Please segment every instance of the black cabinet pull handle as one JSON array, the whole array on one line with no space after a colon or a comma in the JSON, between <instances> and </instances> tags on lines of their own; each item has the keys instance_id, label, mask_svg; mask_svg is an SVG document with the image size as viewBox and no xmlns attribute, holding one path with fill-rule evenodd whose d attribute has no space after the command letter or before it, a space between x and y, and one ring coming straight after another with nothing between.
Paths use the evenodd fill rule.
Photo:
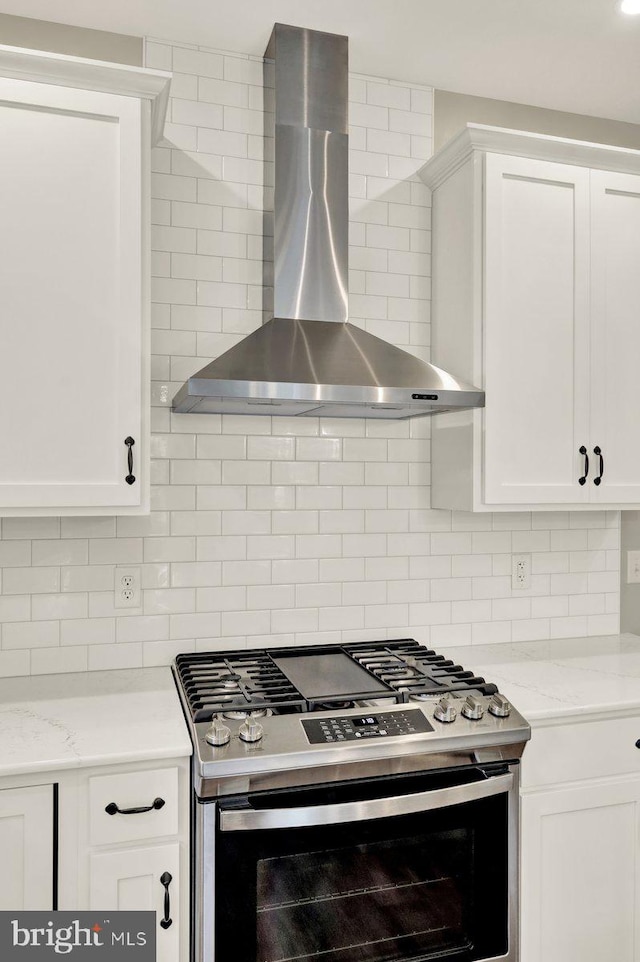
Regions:
<instances>
[{"instance_id":1,"label":"black cabinet pull handle","mask_svg":"<svg viewBox=\"0 0 640 962\"><path fill-rule=\"evenodd\" d=\"M161 876L160 881L165 890L164 897L164 917L160 920L160 924L163 929L168 929L172 924L172 920L170 917L170 903L169 886L172 880L172 875L168 872L166 872Z\"/></svg>"},{"instance_id":2,"label":"black cabinet pull handle","mask_svg":"<svg viewBox=\"0 0 640 962\"><path fill-rule=\"evenodd\" d=\"M639 749L640 749L640 739L638 739L635 743L635 747Z\"/></svg>"},{"instance_id":3,"label":"black cabinet pull handle","mask_svg":"<svg viewBox=\"0 0 640 962\"><path fill-rule=\"evenodd\" d=\"M124 442L128 449L127 457L128 465L128 474L125 478L126 483L130 485L134 483L136 479L133 473L133 454L132 449L135 442L131 436L128 436Z\"/></svg>"},{"instance_id":4,"label":"black cabinet pull handle","mask_svg":"<svg viewBox=\"0 0 640 962\"><path fill-rule=\"evenodd\" d=\"M165 806L165 800L160 797L156 797L151 805L144 807L140 807L125 809L120 809L116 802L109 803L105 808L105 812L111 815L120 814L124 815L137 814L148 812L152 810L158 810Z\"/></svg>"},{"instance_id":5,"label":"black cabinet pull handle","mask_svg":"<svg viewBox=\"0 0 640 962\"><path fill-rule=\"evenodd\" d=\"M599 487L604 473L604 461L601 449L598 445L594 449L594 453L600 460L599 470L599 474L594 480L594 484Z\"/></svg>"},{"instance_id":6,"label":"black cabinet pull handle","mask_svg":"<svg viewBox=\"0 0 640 962\"><path fill-rule=\"evenodd\" d=\"M583 486L586 482L589 471L589 460L586 447L583 444L579 449L579 453L584 456L585 460L584 469L584 475L578 479L578 483Z\"/></svg>"}]
</instances>

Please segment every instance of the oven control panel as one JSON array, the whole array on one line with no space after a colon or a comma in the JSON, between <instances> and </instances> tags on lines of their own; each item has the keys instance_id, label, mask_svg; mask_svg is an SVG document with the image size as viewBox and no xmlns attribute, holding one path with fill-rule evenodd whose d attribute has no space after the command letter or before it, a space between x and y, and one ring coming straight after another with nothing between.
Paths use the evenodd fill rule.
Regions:
<instances>
[{"instance_id":1,"label":"oven control panel","mask_svg":"<svg viewBox=\"0 0 640 962\"><path fill-rule=\"evenodd\" d=\"M301 720L309 744L336 743L360 740L376 737L387 737L431 732L435 730L421 711L416 709L400 709L391 712L317 718Z\"/></svg>"}]
</instances>

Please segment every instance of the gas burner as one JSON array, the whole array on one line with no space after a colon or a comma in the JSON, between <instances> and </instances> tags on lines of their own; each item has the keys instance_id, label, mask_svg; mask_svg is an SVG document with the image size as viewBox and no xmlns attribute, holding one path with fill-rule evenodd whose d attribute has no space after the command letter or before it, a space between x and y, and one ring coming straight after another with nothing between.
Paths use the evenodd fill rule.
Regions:
<instances>
[{"instance_id":1,"label":"gas burner","mask_svg":"<svg viewBox=\"0 0 640 962\"><path fill-rule=\"evenodd\" d=\"M226 719L235 720L243 720L247 718L261 718L266 716L270 716L273 714L272 709L262 708L260 709L249 709L245 710L239 709L224 711L222 716Z\"/></svg>"},{"instance_id":2,"label":"gas burner","mask_svg":"<svg viewBox=\"0 0 640 962\"><path fill-rule=\"evenodd\" d=\"M225 689L238 690L241 677L239 674L230 673L226 675L219 675L215 683Z\"/></svg>"},{"instance_id":3,"label":"gas burner","mask_svg":"<svg viewBox=\"0 0 640 962\"><path fill-rule=\"evenodd\" d=\"M409 693L409 701L416 702L427 701L436 699L440 696L436 693L429 693L424 692L420 693Z\"/></svg>"}]
</instances>

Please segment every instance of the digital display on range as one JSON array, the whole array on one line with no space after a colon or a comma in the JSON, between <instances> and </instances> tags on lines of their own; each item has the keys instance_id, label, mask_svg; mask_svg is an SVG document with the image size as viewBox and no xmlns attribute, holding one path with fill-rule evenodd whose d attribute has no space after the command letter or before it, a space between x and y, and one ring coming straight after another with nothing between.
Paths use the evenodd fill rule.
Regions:
<instances>
[{"instance_id":1,"label":"digital display on range","mask_svg":"<svg viewBox=\"0 0 640 962\"><path fill-rule=\"evenodd\" d=\"M326 744L348 742L361 742L373 739L433 732L434 730L420 709L402 708L398 706L395 710L382 712L378 715L348 716L350 715L330 716L323 715L316 718L305 718L300 721L310 744Z\"/></svg>"}]
</instances>

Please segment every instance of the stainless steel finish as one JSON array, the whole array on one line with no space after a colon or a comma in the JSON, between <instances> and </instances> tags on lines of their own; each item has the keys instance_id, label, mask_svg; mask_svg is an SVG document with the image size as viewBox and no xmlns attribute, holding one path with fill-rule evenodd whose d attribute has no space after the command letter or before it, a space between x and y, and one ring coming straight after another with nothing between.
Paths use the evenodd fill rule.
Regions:
<instances>
[{"instance_id":1,"label":"stainless steel finish","mask_svg":"<svg viewBox=\"0 0 640 962\"><path fill-rule=\"evenodd\" d=\"M449 697L459 714L455 725L441 726L429 733L361 740L356 742L309 745L301 723L302 718L329 718L336 715L335 711L315 712L311 715L276 715L263 719L264 736L259 743L246 743L233 736L238 730L233 724L231 743L214 750L205 740L208 722L190 723L194 750L193 768L194 788L199 797L204 798L284 787L451 767L475 763L479 752L491 750L497 759L508 761L520 758L531 732L525 719L514 708L509 718L500 719L487 712L480 720L469 720L460 714L464 693ZM431 720L433 716L432 704L422 702L410 705ZM375 707L377 716L397 709L397 705ZM339 712L341 716L362 715L362 707ZM184 693L178 689L185 708Z\"/></svg>"},{"instance_id":2,"label":"stainless steel finish","mask_svg":"<svg viewBox=\"0 0 640 962\"><path fill-rule=\"evenodd\" d=\"M190 378L174 397L173 408L178 413L233 413L296 416L358 417L396 419L483 406L484 392L348 323L348 128L347 105L348 56L347 37L276 24L265 57L265 145L275 134L275 169L266 148L265 185L274 184L274 212L265 211L264 301L266 315L274 318Z\"/></svg>"},{"instance_id":3,"label":"stainless steel finish","mask_svg":"<svg viewBox=\"0 0 640 962\"><path fill-rule=\"evenodd\" d=\"M254 743L260 741L263 736L263 727L259 722L248 716L240 727L238 731L239 738L243 741L249 743Z\"/></svg>"},{"instance_id":4,"label":"stainless steel finish","mask_svg":"<svg viewBox=\"0 0 640 962\"><path fill-rule=\"evenodd\" d=\"M510 791L513 784L513 776L509 773L488 778L484 781L427 792L347 803L268 810L252 810L220 812L220 830L225 832L318 826L391 817L429 811L486 798Z\"/></svg>"},{"instance_id":5,"label":"stainless steel finish","mask_svg":"<svg viewBox=\"0 0 640 962\"><path fill-rule=\"evenodd\" d=\"M198 804L194 799L193 822L193 833L197 842L193 849L194 866L192 914L193 958L197 962L212 962L215 958L215 913L213 909L215 902L215 836L216 804Z\"/></svg>"},{"instance_id":6,"label":"stainless steel finish","mask_svg":"<svg viewBox=\"0 0 640 962\"><path fill-rule=\"evenodd\" d=\"M509 716L512 710L510 702L505 697L499 693L495 693L491 698L488 707L489 712L495 716L498 717L504 718Z\"/></svg>"},{"instance_id":7,"label":"stainless steel finish","mask_svg":"<svg viewBox=\"0 0 640 962\"><path fill-rule=\"evenodd\" d=\"M212 721L210 727L204 736L207 743L213 746L221 746L226 744L230 741L231 735L231 731L229 727L224 724L221 720L216 717Z\"/></svg>"},{"instance_id":8,"label":"stainless steel finish","mask_svg":"<svg viewBox=\"0 0 640 962\"><path fill-rule=\"evenodd\" d=\"M434 718L441 723L452 723L457 718L457 711L450 699L444 696L437 704L434 710Z\"/></svg>"},{"instance_id":9,"label":"stainless steel finish","mask_svg":"<svg viewBox=\"0 0 640 962\"><path fill-rule=\"evenodd\" d=\"M263 772L234 776L209 777L195 776L194 788L201 799L212 799L241 794L246 795L256 791L269 791L285 788L343 782L359 779L433 771L444 768L457 768L490 761L507 761L520 758L524 750L525 742L500 749L435 753L425 752L407 756L375 758L365 761L350 761L346 759L340 764L319 767L309 764L305 767L281 771ZM217 750L224 752L224 748Z\"/></svg>"},{"instance_id":10,"label":"stainless steel finish","mask_svg":"<svg viewBox=\"0 0 640 962\"><path fill-rule=\"evenodd\" d=\"M274 27L265 52L265 60L275 64L275 122L280 125L318 129L344 133L348 133L348 37L277 23Z\"/></svg>"},{"instance_id":11,"label":"stainless steel finish","mask_svg":"<svg viewBox=\"0 0 640 962\"><path fill-rule=\"evenodd\" d=\"M468 719L473 720L481 720L485 712L485 707L482 702L477 696L471 694L466 697L461 709L462 714Z\"/></svg>"},{"instance_id":12,"label":"stainless steel finish","mask_svg":"<svg viewBox=\"0 0 640 962\"><path fill-rule=\"evenodd\" d=\"M215 822L218 806L215 802L196 805L195 825L196 845L195 962L214 962L214 913L210 910L214 903ZM509 949L506 955L488 958L482 962L517 962L519 957L518 948L519 929L518 924L519 886L518 857L519 813L519 765L509 766L512 783L508 793L508 941Z\"/></svg>"},{"instance_id":13,"label":"stainless steel finish","mask_svg":"<svg viewBox=\"0 0 640 962\"><path fill-rule=\"evenodd\" d=\"M507 887L508 909L508 952L503 962L517 962L520 956L519 945L519 865L520 848L519 827L519 811L520 799L519 795L520 773L519 766L515 766L510 769L514 777L512 788L509 796L508 811L508 883Z\"/></svg>"},{"instance_id":14,"label":"stainless steel finish","mask_svg":"<svg viewBox=\"0 0 640 962\"><path fill-rule=\"evenodd\" d=\"M276 124L275 160L274 261L274 313L276 317L312 320L346 321L348 314L348 134ZM292 184L296 184L296 192L292 192ZM304 180L300 175L300 171L305 171Z\"/></svg>"},{"instance_id":15,"label":"stainless steel finish","mask_svg":"<svg viewBox=\"0 0 640 962\"><path fill-rule=\"evenodd\" d=\"M174 410L181 413L237 413L297 416L308 416L405 418L484 405L484 394L469 384L351 324L337 324L328 322L274 318L189 379L174 398Z\"/></svg>"}]
</instances>

